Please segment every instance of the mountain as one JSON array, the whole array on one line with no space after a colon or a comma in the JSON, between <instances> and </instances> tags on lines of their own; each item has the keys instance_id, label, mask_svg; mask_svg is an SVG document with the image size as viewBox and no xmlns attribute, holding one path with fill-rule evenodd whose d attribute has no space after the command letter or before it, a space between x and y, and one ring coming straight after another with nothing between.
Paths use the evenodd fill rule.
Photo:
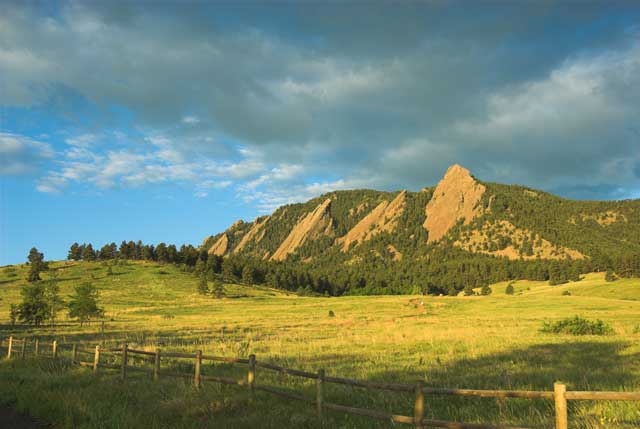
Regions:
<instances>
[{"instance_id":1,"label":"mountain","mask_svg":"<svg viewBox=\"0 0 640 429\"><path fill-rule=\"evenodd\" d=\"M239 266L251 265L259 278L284 270L302 273L303 281L296 281L294 285L316 291L315 282L326 283L330 293L398 293L417 289L440 293L453 293L468 287L511 278L547 279L557 276L563 278L591 270L616 269L620 275L640 275L640 200L612 201L574 201L525 187L482 182L460 165L452 165L435 188L425 188L419 192L386 192L370 190L337 191L325 194L304 203L281 206L269 216L259 217L252 222L238 221L224 232L207 238L202 246L208 253L229 260L230 274L242 275Z\"/></svg>"}]
</instances>

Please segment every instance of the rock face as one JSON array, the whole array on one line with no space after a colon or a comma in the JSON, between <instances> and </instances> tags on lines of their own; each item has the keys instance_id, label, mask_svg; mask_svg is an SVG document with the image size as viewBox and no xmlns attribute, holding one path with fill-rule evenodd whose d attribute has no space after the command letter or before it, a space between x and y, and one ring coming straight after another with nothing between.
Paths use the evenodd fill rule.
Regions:
<instances>
[{"instance_id":1,"label":"rock face","mask_svg":"<svg viewBox=\"0 0 640 429\"><path fill-rule=\"evenodd\" d=\"M209 254L220 256L224 255L228 249L229 241L227 234L225 233L212 245L208 251Z\"/></svg>"},{"instance_id":2,"label":"rock face","mask_svg":"<svg viewBox=\"0 0 640 429\"><path fill-rule=\"evenodd\" d=\"M461 218L466 225L474 218L482 213L482 208L479 204L486 190L485 186L477 182L471 175L469 171L459 165L455 164L448 169L445 175L436 187L433 196L426 206L426 219L423 225L428 231L428 242L434 242L440 240Z\"/></svg>"},{"instance_id":3,"label":"rock face","mask_svg":"<svg viewBox=\"0 0 640 429\"><path fill-rule=\"evenodd\" d=\"M397 224L398 219L403 213L406 203L406 191L402 191L390 202L385 200L379 204L344 236L337 241L342 244L342 251L345 252L349 249L352 243L359 243L368 240L373 236L381 232L393 232Z\"/></svg>"},{"instance_id":4,"label":"rock face","mask_svg":"<svg viewBox=\"0 0 640 429\"><path fill-rule=\"evenodd\" d=\"M316 238L322 235L333 236L333 222L329 210L331 199L328 198L307 215L295 225L287 237L273 254L270 259L280 261L286 259L288 255L295 252L308 239Z\"/></svg>"},{"instance_id":5,"label":"rock face","mask_svg":"<svg viewBox=\"0 0 640 429\"><path fill-rule=\"evenodd\" d=\"M233 253L237 253L241 251L246 245L248 243L255 238L256 242L260 241L264 235L265 232L263 228L266 223L269 219L269 216L264 216L266 217L257 218L249 230L242 238L238 245L233 249Z\"/></svg>"}]
</instances>

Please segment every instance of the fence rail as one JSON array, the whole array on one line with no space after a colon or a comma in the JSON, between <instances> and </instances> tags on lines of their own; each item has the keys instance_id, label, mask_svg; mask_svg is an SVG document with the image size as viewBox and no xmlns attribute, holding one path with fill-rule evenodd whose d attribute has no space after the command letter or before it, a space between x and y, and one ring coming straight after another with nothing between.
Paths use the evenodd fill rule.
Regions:
<instances>
[{"instance_id":1,"label":"fence rail","mask_svg":"<svg viewBox=\"0 0 640 429\"><path fill-rule=\"evenodd\" d=\"M50 348L36 339L33 343L33 356L58 358L61 348L71 349L71 361L79 366L92 367L93 374L97 374L99 368L119 370L121 378L126 379L128 371L141 372L152 374L154 380L164 377L173 377L193 380L194 387L200 388L203 380L230 385L247 386L251 392L261 391L289 399L305 402L315 405L318 418L322 421L324 409L331 410L402 424L412 425L417 429L429 427L457 429L526 429L528 428L496 424L468 423L428 419L424 418L424 394L461 396L468 397L541 399L553 400L555 408L555 429L568 429L567 400L591 400L640 401L640 392L572 391L567 391L565 384L555 382L553 391L453 389L428 387L421 381L411 384L373 382L346 378L325 376L324 368L315 373L285 367L266 362L258 361L254 355L250 355L248 359L203 355L201 350L191 353L161 351L158 347L155 351L130 349L126 343L121 347L103 349L98 344L92 349L80 347L76 344L60 344L55 340L51 341ZM415 393L413 416L398 415L387 412L348 406L324 401L324 383L332 383L377 390ZM266 385L256 384L256 367L299 377L316 380L316 396L312 397ZM201 374L202 361L211 361L242 364L248 366L246 377L241 379ZM194 364L193 374L161 370L161 358L190 359ZM21 359L25 359L29 339L19 339L11 336L7 340L6 359L15 358L16 346L20 346L19 353ZM153 368L137 367L129 364L129 355L153 357ZM99 361L103 354L120 356L121 364L117 365ZM93 355L93 361L83 361L79 358L78 353ZM5 339L0 338L0 349Z\"/></svg>"}]
</instances>

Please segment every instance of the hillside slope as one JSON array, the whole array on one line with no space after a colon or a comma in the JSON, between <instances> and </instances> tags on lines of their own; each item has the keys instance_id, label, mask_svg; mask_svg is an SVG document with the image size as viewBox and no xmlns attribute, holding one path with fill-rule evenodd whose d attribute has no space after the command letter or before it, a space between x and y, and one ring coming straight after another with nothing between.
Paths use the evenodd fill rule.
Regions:
<instances>
[{"instance_id":1,"label":"hillside slope","mask_svg":"<svg viewBox=\"0 0 640 429\"><path fill-rule=\"evenodd\" d=\"M386 192L369 190L337 191L322 195L307 202L280 207L271 216L258 218L253 222L237 222L226 231L205 240L202 247L213 254L262 261L279 261L289 267L319 276L349 278L348 285L336 285L353 293L353 283L365 283L368 288L387 288L390 283L401 285L401 291L417 287L423 290L431 283L434 292L447 293L469 286L515 277L545 280L556 275L568 278L572 273L613 268L622 276L640 275L640 200L614 201L576 201L520 186L480 182L460 165L452 165L435 188L426 188L419 192ZM373 275L384 270L389 273L382 275ZM296 281L303 288L305 282Z\"/></svg>"}]
</instances>

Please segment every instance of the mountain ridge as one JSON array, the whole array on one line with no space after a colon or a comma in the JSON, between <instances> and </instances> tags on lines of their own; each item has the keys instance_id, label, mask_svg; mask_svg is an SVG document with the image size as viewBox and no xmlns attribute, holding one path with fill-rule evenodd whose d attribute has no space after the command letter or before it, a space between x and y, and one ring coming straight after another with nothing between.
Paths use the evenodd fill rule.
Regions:
<instances>
[{"instance_id":1,"label":"mountain ridge","mask_svg":"<svg viewBox=\"0 0 640 429\"><path fill-rule=\"evenodd\" d=\"M401 282L402 271L438 271L436 262L452 265L446 272L460 270L469 261L474 261L472 270L481 271L481 266L500 266L501 276L483 275L479 277L503 280L515 273L535 279L549 277L554 265L561 264L565 272L604 269L633 261L631 265L636 266L640 249L640 200L602 201L569 200L552 194L518 185L508 185L479 181L465 168L457 164L450 167L437 185L414 192L405 190L392 192L369 190L350 190L329 192L305 202L278 207L270 216L263 216L252 222L237 221L228 229L205 240L201 248L226 259L233 257L294 266L299 270L324 273L332 277L332 270L346 270L354 277L370 275L360 272L387 269L390 273L387 282Z\"/></svg>"}]
</instances>

